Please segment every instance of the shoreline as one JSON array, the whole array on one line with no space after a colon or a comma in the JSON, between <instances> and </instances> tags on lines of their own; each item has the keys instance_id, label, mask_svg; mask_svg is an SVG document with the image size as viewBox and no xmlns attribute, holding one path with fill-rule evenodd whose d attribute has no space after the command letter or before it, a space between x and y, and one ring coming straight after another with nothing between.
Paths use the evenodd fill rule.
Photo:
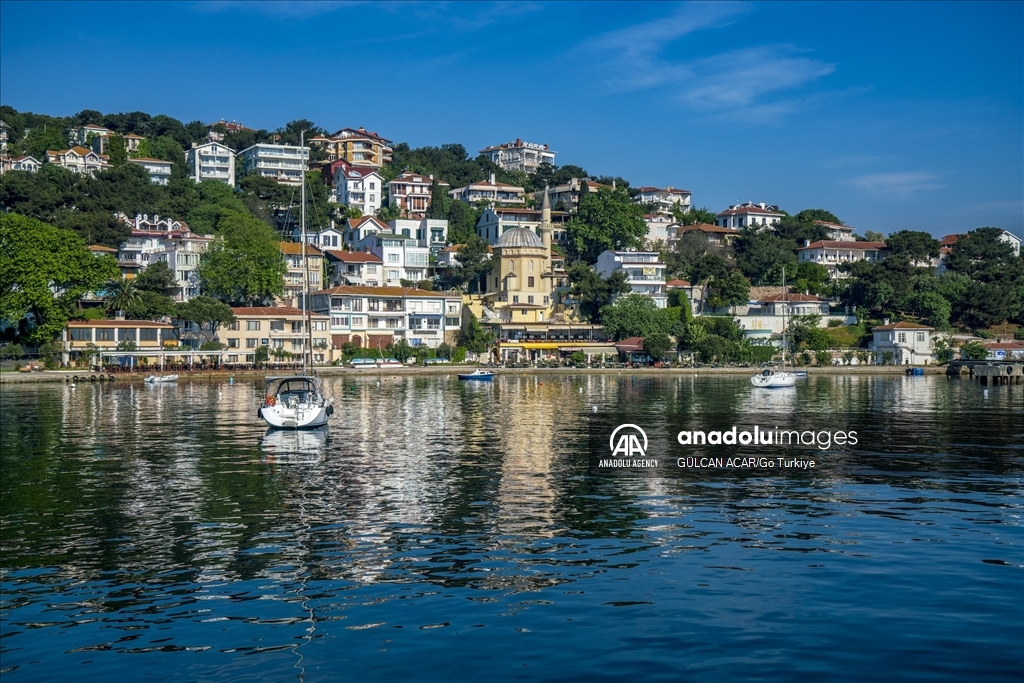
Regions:
<instances>
[{"instance_id":1,"label":"shoreline","mask_svg":"<svg viewBox=\"0 0 1024 683\"><path fill-rule=\"evenodd\" d=\"M624 368L495 368L496 374L585 375L631 374L648 376L713 375L751 375L760 372L760 368L748 367L697 368L687 367L659 368L650 367ZM369 370L333 367L317 368L313 373L321 377L405 375L447 375L470 371L479 365L411 366ZM919 367L927 374L945 374L946 366L867 366L836 366L799 368L810 375L905 375L907 367ZM47 383L63 383L75 375L87 377L101 373L76 370L55 370L24 373L7 371L0 373L0 385ZM270 369L266 370L227 370L182 372L178 373L182 381L206 379L266 377L284 373ZM114 374L114 383L142 383L149 372Z\"/></svg>"}]
</instances>

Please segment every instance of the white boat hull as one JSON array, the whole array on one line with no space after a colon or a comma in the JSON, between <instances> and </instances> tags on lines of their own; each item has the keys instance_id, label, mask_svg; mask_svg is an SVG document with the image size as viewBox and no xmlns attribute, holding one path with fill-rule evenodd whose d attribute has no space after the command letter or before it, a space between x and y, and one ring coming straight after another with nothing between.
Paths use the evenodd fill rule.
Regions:
<instances>
[{"instance_id":1,"label":"white boat hull","mask_svg":"<svg viewBox=\"0 0 1024 683\"><path fill-rule=\"evenodd\" d=\"M766 388L778 388L791 387L795 386L796 377L789 373L774 373L769 375L756 375L752 377L750 381L755 387Z\"/></svg>"},{"instance_id":2,"label":"white boat hull","mask_svg":"<svg viewBox=\"0 0 1024 683\"><path fill-rule=\"evenodd\" d=\"M299 429L320 427L326 424L333 410L330 405L291 408L279 405L260 407L260 415L271 427L283 429Z\"/></svg>"}]
</instances>

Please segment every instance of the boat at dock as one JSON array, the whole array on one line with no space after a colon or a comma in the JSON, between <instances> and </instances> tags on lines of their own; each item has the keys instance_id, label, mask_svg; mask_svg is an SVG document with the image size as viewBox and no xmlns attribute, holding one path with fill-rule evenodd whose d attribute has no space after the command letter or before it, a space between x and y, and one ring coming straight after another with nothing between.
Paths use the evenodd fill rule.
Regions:
<instances>
[{"instance_id":1,"label":"boat at dock","mask_svg":"<svg viewBox=\"0 0 1024 683\"><path fill-rule=\"evenodd\" d=\"M492 381L495 373L482 368L478 368L471 373L463 374L458 374L458 379L462 381Z\"/></svg>"},{"instance_id":2,"label":"boat at dock","mask_svg":"<svg viewBox=\"0 0 1024 683\"><path fill-rule=\"evenodd\" d=\"M147 377L144 381L147 383L155 384L156 383L165 383L174 382L178 380L178 374L170 374L172 375L161 376L151 375Z\"/></svg>"}]
</instances>

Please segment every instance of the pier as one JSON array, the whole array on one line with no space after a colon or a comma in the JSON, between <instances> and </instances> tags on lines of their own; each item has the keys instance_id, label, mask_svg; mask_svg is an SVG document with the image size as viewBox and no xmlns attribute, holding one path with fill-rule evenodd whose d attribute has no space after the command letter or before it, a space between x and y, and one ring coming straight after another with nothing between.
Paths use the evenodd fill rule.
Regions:
<instances>
[{"instance_id":1,"label":"pier","mask_svg":"<svg viewBox=\"0 0 1024 683\"><path fill-rule=\"evenodd\" d=\"M968 375L972 380L977 379L980 384L986 386L991 385L996 386L1003 385L1020 384L1024 383L1024 364L1017 362L983 361L955 360L950 362L946 372L947 376L959 376Z\"/></svg>"}]
</instances>

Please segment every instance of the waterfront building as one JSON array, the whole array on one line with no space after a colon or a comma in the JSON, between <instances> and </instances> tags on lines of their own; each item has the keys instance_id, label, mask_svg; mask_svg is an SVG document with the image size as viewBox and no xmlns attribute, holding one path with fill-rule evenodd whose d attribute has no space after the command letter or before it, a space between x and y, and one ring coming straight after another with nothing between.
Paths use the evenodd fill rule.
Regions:
<instances>
[{"instance_id":1,"label":"waterfront building","mask_svg":"<svg viewBox=\"0 0 1024 683\"><path fill-rule=\"evenodd\" d=\"M270 144L256 144L237 153L242 159L245 172L271 178L282 184L299 184L307 167L309 156L309 148L290 145Z\"/></svg>"},{"instance_id":2,"label":"waterfront building","mask_svg":"<svg viewBox=\"0 0 1024 683\"><path fill-rule=\"evenodd\" d=\"M190 169L190 176L194 182L198 183L207 180L213 180L225 183L233 187L235 183L235 151L219 142L212 141L202 144L194 144L186 154L186 160Z\"/></svg>"},{"instance_id":3,"label":"waterfront building","mask_svg":"<svg viewBox=\"0 0 1024 683\"><path fill-rule=\"evenodd\" d=\"M284 257L286 265L286 272L284 278L284 291L279 303L286 305L298 306L304 290L303 285L304 274L308 274L308 287L310 292L321 288L321 275L323 268L323 254L318 248L310 244L306 245L304 250L301 242L281 242L278 247ZM305 250L305 261L302 257Z\"/></svg>"},{"instance_id":4,"label":"waterfront building","mask_svg":"<svg viewBox=\"0 0 1024 683\"><path fill-rule=\"evenodd\" d=\"M658 308L665 308L667 304L665 265L660 259L658 252L652 251L619 251L607 250L598 257L595 269L604 279L619 271L625 274L632 293L641 294L651 297Z\"/></svg>"},{"instance_id":5,"label":"waterfront building","mask_svg":"<svg viewBox=\"0 0 1024 683\"><path fill-rule=\"evenodd\" d=\"M170 323L119 318L111 320L72 320L67 323L61 333L62 355L62 364L67 365L80 359L83 352L92 351L114 351L133 347L135 351L159 353L165 347L165 343L176 345L177 337L175 326Z\"/></svg>"},{"instance_id":6,"label":"waterfront building","mask_svg":"<svg viewBox=\"0 0 1024 683\"><path fill-rule=\"evenodd\" d=\"M140 157L128 159L129 162L140 166L146 170L150 177L152 183L165 186L168 184L171 174L172 162L159 159Z\"/></svg>"},{"instance_id":7,"label":"waterfront building","mask_svg":"<svg viewBox=\"0 0 1024 683\"><path fill-rule=\"evenodd\" d=\"M307 313L310 326L308 332L302 309L288 306L271 307L232 307L232 312L236 318L235 322L220 326L216 339L224 345L223 363L254 363L256 350L266 346L271 360L285 360L292 356L299 356L308 350L309 338L312 337L312 363L319 364L329 362L331 358L329 338L329 316L311 312ZM194 337L196 332L183 328L182 335L197 346L199 345Z\"/></svg>"},{"instance_id":8,"label":"waterfront building","mask_svg":"<svg viewBox=\"0 0 1024 683\"><path fill-rule=\"evenodd\" d=\"M405 172L387 184L389 196L389 206L393 208L399 208L403 216L407 218L423 218L430 205L434 179L433 175L427 175ZM439 185L445 190L449 184L439 180Z\"/></svg>"},{"instance_id":9,"label":"waterfront building","mask_svg":"<svg viewBox=\"0 0 1024 683\"><path fill-rule=\"evenodd\" d=\"M64 150L46 150L46 162L59 165L73 172L92 176L97 171L104 170L109 167L108 158L89 149L79 146Z\"/></svg>"},{"instance_id":10,"label":"waterfront building","mask_svg":"<svg viewBox=\"0 0 1024 683\"><path fill-rule=\"evenodd\" d=\"M685 214L691 210L691 193L687 190L680 189L669 186L663 189L647 186L640 189L635 201L642 204L656 204L656 213L671 216L674 210Z\"/></svg>"},{"instance_id":11,"label":"waterfront building","mask_svg":"<svg viewBox=\"0 0 1024 683\"><path fill-rule=\"evenodd\" d=\"M502 205L525 206L525 191L522 187L496 182L495 173L491 173L486 181L472 183L464 187L450 190L448 194L454 199L469 204L476 204L480 202L485 202L492 207Z\"/></svg>"},{"instance_id":12,"label":"waterfront building","mask_svg":"<svg viewBox=\"0 0 1024 683\"><path fill-rule=\"evenodd\" d=\"M391 233L416 238L418 246L428 248L431 254L435 254L445 247L447 243L448 223L447 219L398 219L387 222Z\"/></svg>"},{"instance_id":13,"label":"waterfront building","mask_svg":"<svg viewBox=\"0 0 1024 683\"><path fill-rule=\"evenodd\" d=\"M476 235L492 246L497 244L502 234L513 228L524 228L532 231L539 236L543 220L543 209L493 207L484 210L475 227ZM552 242L556 244L565 244L566 239L564 227L570 216L569 212L559 211L549 211Z\"/></svg>"},{"instance_id":14,"label":"waterfront building","mask_svg":"<svg viewBox=\"0 0 1024 683\"><path fill-rule=\"evenodd\" d=\"M933 338L934 328L910 322L899 322L890 324L886 320L886 324L872 328L873 338L871 348L879 364L885 362L887 353L890 357L892 363L899 365L927 365L933 360Z\"/></svg>"},{"instance_id":15,"label":"waterfront building","mask_svg":"<svg viewBox=\"0 0 1024 683\"><path fill-rule=\"evenodd\" d=\"M435 348L442 342L452 345L461 326L462 298L461 294L421 290L413 287L381 287L337 286L311 294L311 311L330 316L331 343L336 349L349 342L359 347L382 348L404 337L411 346Z\"/></svg>"},{"instance_id":16,"label":"waterfront building","mask_svg":"<svg viewBox=\"0 0 1024 683\"><path fill-rule=\"evenodd\" d=\"M375 287L380 285L383 272L383 260L368 249L362 251L325 249L324 254L328 265L330 287L346 285Z\"/></svg>"},{"instance_id":17,"label":"waterfront building","mask_svg":"<svg viewBox=\"0 0 1024 683\"><path fill-rule=\"evenodd\" d=\"M805 246L797 250L798 262L810 262L825 266L828 270L830 278L842 278L849 277L848 273L839 268L840 264L861 261L875 262L881 260L890 253L885 242L841 241L817 241L812 243L805 239Z\"/></svg>"},{"instance_id":18,"label":"waterfront building","mask_svg":"<svg viewBox=\"0 0 1024 683\"><path fill-rule=\"evenodd\" d=\"M352 165L378 168L392 161L392 142L373 132L361 127L356 129L346 128L342 129L329 136L318 136L311 139L309 144L324 149L328 161L342 160Z\"/></svg>"},{"instance_id":19,"label":"waterfront building","mask_svg":"<svg viewBox=\"0 0 1024 683\"><path fill-rule=\"evenodd\" d=\"M747 227L762 227L773 226L781 221L783 214L778 211L777 207L761 203L746 202L741 204L733 205L726 210L716 214L716 222L718 226L736 229Z\"/></svg>"},{"instance_id":20,"label":"waterfront building","mask_svg":"<svg viewBox=\"0 0 1024 683\"><path fill-rule=\"evenodd\" d=\"M352 165L344 161L340 161L336 164L333 179L334 195L335 201L350 208L357 208L365 216L373 216L381 206L384 188L384 179L373 167Z\"/></svg>"},{"instance_id":21,"label":"waterfront building","mask_svg":"<svg viewBox=\"0 0 1024 683\"><path fill-rule=\"evenodd\" d=\"M478 152L483 155L504 170L519 170L534 174L543 163L554 165L556 152L552 151L547 144L528 143L518 138L515 141L487 147Z\"/></svg>"}]
</instances>

